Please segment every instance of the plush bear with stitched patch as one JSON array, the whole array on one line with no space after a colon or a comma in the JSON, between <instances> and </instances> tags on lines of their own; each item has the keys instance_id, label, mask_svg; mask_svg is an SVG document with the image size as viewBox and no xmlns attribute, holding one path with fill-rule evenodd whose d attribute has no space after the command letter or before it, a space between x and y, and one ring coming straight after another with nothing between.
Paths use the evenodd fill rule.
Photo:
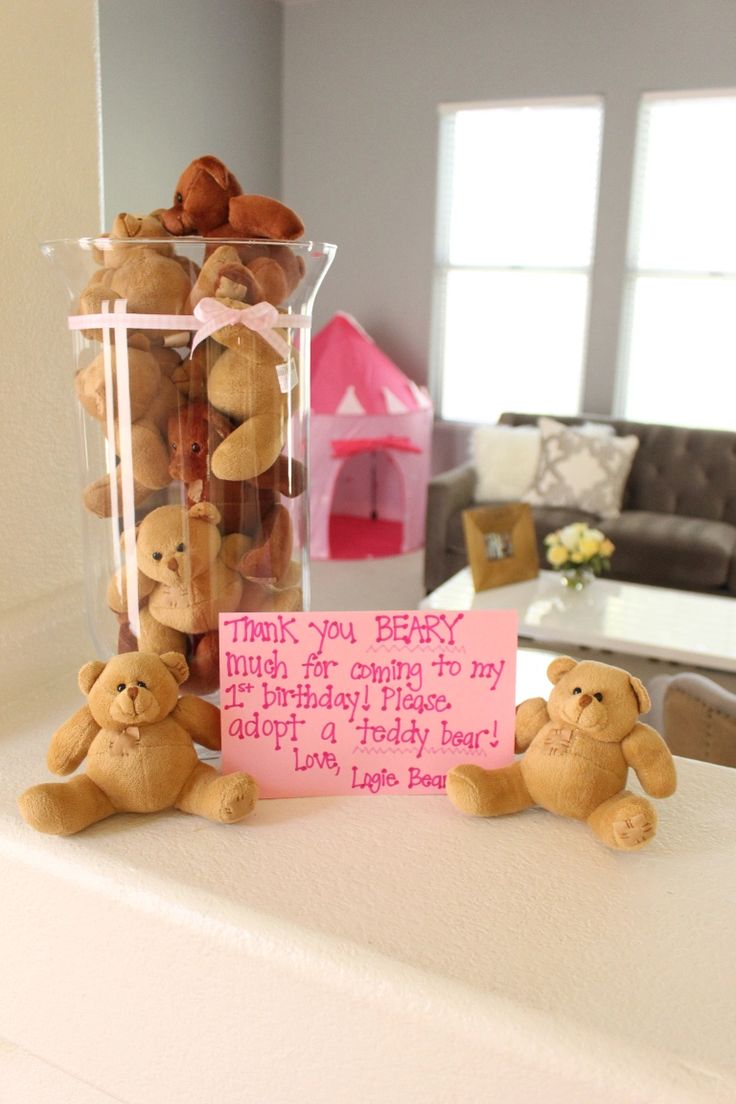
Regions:
<instances>
[{"instance_id":1,"label":"plush bear with stitched patch","mask_svg":"<svg viewBox=\"0 0 736 1104\"><path fill-rule=\"evenodd\" d=\"M644 797L625 790L629 766L635 771L643 790L657 799L672 795L677 787L674 761L664 741L655 730L637 719L651 707L644 684L624 670L599 662L560 657L550 663L547 674L554 687L546 703L542 698L530 699L518 705L516 719L516 750L526 754L509 766L491 771L476 765L461 765L449 771L446 790L453 804L463 812L477 816L502 816L537 805L557 814L586 822L597 837L611 848L628 851L641 848L655 835L657 819L653 805Z\"/></svg>"},{"instance_id":2,"label":"plush bear with stitched patch","mask_svg":"<svg viewBox=\"0 0 736 1104\"><path fill-rule=\"evenodd\" d=\"M301 587L284 578L274 582L254 581L245 575L245 565L254 540L239 532L222 537L219 529L220 513L212 503L198 502L187 511L176 505L162 506L150 512L139 524L136 537L137 572L130 574L124 569L113 577L108 587L108 604L115 613L126 617L141 650L158 654L174 651L187 655L190 669L186 690L208 694L217 688L219 681L217 635L219 613L237 611L292 610L302 608ZM140 624L135 632L133 613Z\"/></svg>"},{"instance_id":3,"label":"plush bear with stitched patch","mask_svg":"<svg viewBox=\"0 0 736 1104\"><path fill-rule=\"evenodd\" d=\"M117 812L155 813L172 807L222 823L238 823L250 813L257 799L257 783L244 771L223 775L199 760L192 741L210 749L220 748L220 714L216 706L192 696L179 697L179 687L189 674L184 658L175 652L158 655L132 652L114 657L108 662L91 661L79 671L79 685L88 702L53 734L47 757L48 768L57 775L69 775L86 759L86 772L64 783L41 784L28 789L18 800L24 820L40 832L66 836L77 832Z\"/></svg>"},{"instance_id":4,"label":"plush bear with stitched patch","mask_svg":"<svg viewBox=\"0 0 736 1104\"><path fill-rule=\"evenodd\" d=\"M178 406L179 394L174 378L182 363L176 350L153 345L141 333L130 337L127 349L127 391L130 403L130 466L134 503L137 507L155 491L167 486L171 481L166 433L169 417ZM118 378L117 355L113 346L110 352L111 362L111 381L106 378L105 358L102 351L75 375L75 388L78 400L89 415L100 423L105 433L108 429L108 384L112 384L116 404L121 382ZM109 517L114 511L118 516L123 510L122 473L118 465L113 487L108 476L100 478L85 489L83 497L86 508L100 517ZM114 421L114 442L116 454L121 456L121 440L117 416Z\"/></svg>"},{"instance_id":5,"label":"plush bear with stitched patch","mask_svg":"<svg viewBox=\"0 0 736 1104\"><path fill-rule=\"evenodd\" d=\"M195 160L185 169L176 185L173 207L160 213L165 228L174 235L196 234L209 238L240 239L263 239L263 245L259 242L238 246L238 257L247 270L247 302L252 304L263 301L278 305L284 302L304 275L304 262L285 244L269 244L296 240L304 233L303 223L293 211L273 198L259 195L245 195L235 177L219 159L206 155Z\"/></svg>"}]
</instances>

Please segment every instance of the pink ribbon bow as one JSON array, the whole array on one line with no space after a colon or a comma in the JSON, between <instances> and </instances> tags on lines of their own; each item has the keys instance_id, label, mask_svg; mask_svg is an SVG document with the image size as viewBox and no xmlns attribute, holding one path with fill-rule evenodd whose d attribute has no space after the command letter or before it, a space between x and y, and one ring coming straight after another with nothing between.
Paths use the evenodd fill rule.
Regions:
<instances>
[{"instance_id":1,"label":"pink ribbon bow","mask_svg":"<svg viewBox=\"0 0 736 1104\"><path fill-rule=\"evenodd\" d=\"M265 301L235 309L212 297L204 297L194 308L194 316L200 323L192 343L192 351L205 339L218 330L228 325L243 325L252 331L259 334L284 360L288 360L290 349L288 344L274 329L278 326L294 325L294 316L286 315L279 315L277 308Z\"/></svg>"}]
</instances>

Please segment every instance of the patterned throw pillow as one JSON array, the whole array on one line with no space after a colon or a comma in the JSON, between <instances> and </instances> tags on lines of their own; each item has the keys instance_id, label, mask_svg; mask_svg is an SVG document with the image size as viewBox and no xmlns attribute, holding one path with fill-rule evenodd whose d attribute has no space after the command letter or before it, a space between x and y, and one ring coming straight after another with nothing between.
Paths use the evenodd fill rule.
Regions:
<instances>
[{"instance_id":1,"label":"patterned throw pillow","mask_svg":"<svg viewBox=\"0 0 736 1104\"><path fill-rule=\"evenodd\" d=\"M524 501L532 505L576 508L603 518L613 518L619 516L625 486L639 442L638 437L592 436L583 434L552 419L541 417L538 421L541 434L541 449L533 483L523 497Z\"/></svg>"}]
</instances>

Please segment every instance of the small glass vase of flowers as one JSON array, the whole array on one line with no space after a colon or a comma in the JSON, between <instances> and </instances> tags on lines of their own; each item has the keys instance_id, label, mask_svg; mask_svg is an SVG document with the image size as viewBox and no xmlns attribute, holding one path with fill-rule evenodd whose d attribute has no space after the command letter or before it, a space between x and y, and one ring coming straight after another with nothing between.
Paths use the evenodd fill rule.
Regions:
<instances>
[{"instance_id":1,"label":"small glass vase of flowers","mask_svg":"<svg viewBox=\"0 0 736 1104\"><path fill-rule=\"evenodd\" d=\"M597 575L610 568L610 559L615 549L613 544L600 530L590 527L584 522L576 522L549 534L544 539L547 560L553 569L560 572L562 584L575 590L581 590Z\"/></svg>"}]
</instances>

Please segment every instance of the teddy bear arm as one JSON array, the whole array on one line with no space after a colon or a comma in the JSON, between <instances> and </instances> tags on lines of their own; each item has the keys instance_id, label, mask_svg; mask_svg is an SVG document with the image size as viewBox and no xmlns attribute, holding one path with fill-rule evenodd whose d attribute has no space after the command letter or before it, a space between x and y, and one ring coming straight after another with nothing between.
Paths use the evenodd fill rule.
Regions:
<instances>
[{"instance_id":1,"label":"teddy bear arm","mask_svg":"<svg viewBox=\"0 0 736 1104\"><path fill-rule=\"evenodd\" d=\"M676 788L676 773L673 758L664 740L651 726L638 722L621 744L625 760L635 772L642 786L647 793L655 797L667 797L674 793Z\"/></svg>"},{"instance_id":2,"label":"teddy bear arm","mask_svg":"<svg viewBox=\"0 0 736 1104\"><path fill-rule=\"evenodd\" d=\"M138 422L131 427L131 445L135 481L153 489L160 489L170 484L168 448L164 442L161 433L155 423L146 419Z\"/></svg>"},{"instance_id":3,"label":"teddy bear arm","mask_svg":"<svg viewBox=\"0 0 736 1104\"><path fill-rule=\"evenodd\" d=\"M250 237L278 240L293 240L301 236L304 231L303 223L293 211L282 203L270 197L250 194L231 197L229 203L229 222L235 232Z\"/></svg>"},{"instance_id":4,"label":"teddy bear arm","mask_svg":"<svg viewBox=\"0 0 736 1104\"><path fill-rule=\"evenodd\" d=\"M515 742L517 753L526 750L542 727L550 721L546 700L538 697L526 700L517 706L515 729Z\"/></svg>"},{"instance_id":5,"label":"teddy bear arm","mask_svg":"<svg viewBox=\"0 0 736 1104\"><path fill-rule=\"evenodd\" d=\"M220 719L220 711L214 704L192 695L186 695L180 698L172 715L173 719L184 728L194 741L201 746L213 750L220 750L221 746Z\"/></svg>"},{"instance_id":6,"label":"teddy bear arm","mask_svg":"<svg viewBox=\"0 0 736 1104\"><path fill-rule=\"evenodd\" d=\"M111 579L108 585L107 600L109 608L116 613L128 613L128 591L126 570L123 566ZM147 577L138 571L137 586L139 601L146 599L152 592L156 585L156 581Z\"/></svg>"},{"instance_id":7,"label":"teddy bear arm","mask_svg":"<svg viewBox=\"0 0 736 1104\"><path fill-rule=\"evenodd\" d=\"M232 533L224 537L221 546L220 557L227 567L240 573L244 559L253 547L253 539L241 533Z\"/></svg>"},{"instance_id":8,"label":"teddy bear arm","mask_svg":"<svg viewBox=\"0 0 736 1104\"><path fill-rule=\"evenodd\" d=\"M60 775L65 775L74 771L85 757L94 739L100 731L100 727L92 716L89 706L85 704L53 734L47 754L47 765L51 772Z\"/></svg>"}]
</instances>

